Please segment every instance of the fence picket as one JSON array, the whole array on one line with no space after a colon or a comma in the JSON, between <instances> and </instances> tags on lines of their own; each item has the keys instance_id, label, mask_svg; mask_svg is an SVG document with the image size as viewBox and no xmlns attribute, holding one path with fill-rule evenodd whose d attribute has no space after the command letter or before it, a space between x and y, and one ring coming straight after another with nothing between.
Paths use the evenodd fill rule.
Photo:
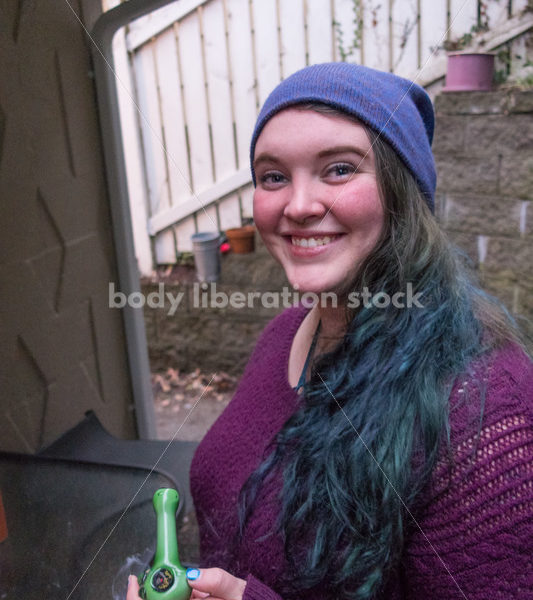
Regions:
<instances>
[{"instance_id":1,"label":"fence picket","mask_svg":"<svg viewBox=\"0 0 533 600\"><path fill-rule=\"evenodd\" d=\"M186 124L189 143L193 190L197 193L209 187L213 182L213 168L212 164L205 84L202 65L202 53L198 15L196 11L180 22L177 32L178 42L179 61L183 88Z\"/></svg>"},{"instance_id":2,"label":"fence picket","mask_svg":"<svg viewBox=\"0 0 533 600\"><path fill-rule=\"evenodd\" d=\"M253 218L253 196L254 188L252 184L244 187L239 191L242 219L249 219Z\"/></svg>"},{"instance_id":3,"label":"fence picket","mask_svg":"<svg viewBox=\"0 0 533 600\"><path fill-rule=\"evenodd\" d=\"M257 109L256 104L256 85L254 73L251 26L248 0L226 0L228 39L228 52L230 60L233 85L235 113L235 136L237 144L238 169L248 164L249 144Z\"/></svg>"},{"instance_id":4,"label":"fence picket","mask_svg":"<svg viewBox=\"0 0 533 600\"><path fill-rule=\"evenodd\" d=\"M322 0L307 0L307 21L308 43L308 60L309 64L324 62L332 61L331 51L333 40L333 17L331 13L331 4ZM296 28L297 23L293 23L293 28Z\"/></svg>"},{"instance_id":5,"label":"fence picket","mask_svg":"<svg viewBox=\"0 0 533 600\"><path fill-rule=\"evenodd\" d=\"M223 6L221 2L212 2L203 8L203 29L206 64L206 76L210 123L212 138L216 180L226 177L237 169L233 130L232 99L230 95L229 75L225 45L224 22Z\"/></svg>"},{"instance_id":6,"label":"fence picket","mask_svg":"<svg viewBox=\"0 0 533 600\"><path fill-rule=\"evenodd\" d=\"M438 55L442 54L442 47L447 37L446 2L437 3L433 0L421 0L421 48L422 52L421 61L421 68L424 69L425 65L429 63L429 59L433 58Z\"/></svg>"},{"instance_id":7,"label":"fence picket","mask_svg":"<svg viewBox=\"0 0 533 600\"><path fill-rule=\"evenodd\" d=\"M129 58L126 50L125 29L120 29L113 39L113 51L115 58L115 72L120 83L117 88L121 126L123 135L123 143L125 150L125 163L132 220L132 227L138 268L140 272L148 274L152 269L152 256L150 240L146 230L146 224L149 216L148 211L142 148L140 141L139 116L137 110L137 101L131 69L129 65Z\"/></svg>"},{"instance_id":8,"label":"fence picket","mask_svg":"<svg viewBox=\"0 0 533 600\"><path fill-rule=\"evenodd\" d=\"M393 60L392 69L395 73L405 76L414 71L418 68L418 50L417 3L413 0L407 4L401 4L396 1L392 6L392 52Z\"/></svg>"},{"instance_id":9,"label":"fence picket","mask_svg":"<svg viewBox=\"0 0 533 600\"><path fill-rule=\"evenodd\" d=\"M164 128L166 146L170 194L170 200L169 205L179 204L181 200L189 197L191 193L191 184L189 172L189 159L187 153L187 146L183 116L183 109L179 78L179 71L177 61L177 51L174 30L168 29L159 36L155 49L161 102L161 112Z\"/></svg>"},{"instance_id":10,"label":"fence picket","mask_svg":"<svg viewBox=\"0 0 533 600\"><path fill-rule=\"evenodd\" d=\"M197 228L199 232L208 232L219 231L220 227L218 222L217 211L216 206L212 205L204 209L196 214L196 220Z\"/></svg>"},{"instance_id":11,"label":"fence picket","mask_svg":"<svg viewBox=\"0 0 533 600\"><path fill-rule=\"evenodd\" d=\"M166 185L166 175L162 150L163 144L161 133L161 124L157 91L156 73L153 67L153 43L146 46L143 52L134 55L136 73L142 80L144 85L137 87L137 92L141 133L143 141L146 175L149 199L150 214L157 212L160 207L168 204L168 191Z\"/></svg>"},{"instance_id":12,"label":"fence picket","mask_svg":"<svg viewBox=\"0 0 533 600\"><path fill-rule=\"evenodd\" d=\"M222 232L230 228L239 227L241 224L241 214L240 210L239 197L238 193L234 193L221 199L220 220L220 228Z\"/></svg>"},{"instance_id":13,"label":"fence picket","mask_svg":"<svg viewBox=\"0 0 533 600\"><path fill-rule=\"evenodd\" d=\"M465 2L465 0L450 0L450 26L449 37L453 40L459 39L462 35L471 31L477 24L477 0L472 0Z\"/></svg>"},{"instance_id":14,"label":"fence picket","mask_svg":"<svg viewBox=\"0 0 533 600\"><path fill-rule=\"evenodd\" d=\"M357 34L357 23L353 20L357 18L354 13L354 0L335 0L334 5L334 36L336 51L336 60L344 60L355 63L362 64L361 55L360 41ZM361 5L361 0L357 3ZM324 3L325 7L328 4Z\"/></svg>"},{"instance_id":15,"label":"fence picket","mask_svg":"<svg viewBox=\"0 0 533 600\"><path fill-rule=\"evenodd\" d=\"M512 16L521 15L523 11L524 11L530 8L530 0L513 0L512 4L511 5L512 12Z\"/></svg>"},{"instance_id":16,"label":"fence picket","mask_svg":"<svg viewBox=\"0 0 533 600\"><path fill-rule=\"evenodd\" d=\"M253 33L256 61L256 73L259 98L259 103L262 104L274 86L280 81L279 54L279 48L277 30L277 21L276 0L253 0L252 4L253 18Z\"/></svg>"},{"instance_id":17,"label":"fence picket","mask_svg":"<svg viewBox=\"0 0 533 600\"><path fill-rule=\"evenodd\" d=\"M176 237L178 247L180 252L191 252L193 248L192 245L191 237L196 231L196 222L194 218L189 219L181 222L174 226L174 230Z\"/></svg>"},{"instance_id":18,"label":"fence picket","mask_svg":"<svg viewBox=\"0 0 533 600\"><path fill-rule=\"evenodd\" d=\"M388 33L389 29L388 22L388 4L383 1L380 2L376 0L369 1L367 0L364 4L363 34L364 52L365 64L370 67L384 70L388 70Z\"/></svg>"},{"instance_id":19,"label":"fence picket","mask_svg":"<svg viewBox=\"0 0 533 600\"><path fill-rule=\"evenodd\" d=\"M485 2L484 5L485 5L484 9L485 15L482 15L482 20L486 20L490 29L505 22L508 18L508 0L492 0L489 2Z\"/></svg>"},{"instance_id":20,"label":"fence picket","mask_svg":"<svg viewBox=\"0 0 533 600\"><path fill-rule=\"evenodd\" d=\"M140 123L143 142L146 178L148 193L150 216L170 206L167 165L165 159L165 144L162 126L158 90L157 71L154 67L156 41L144 46L142 52L136 53L134 59L136 67L136 73L141 76L144 82L144 86L137 86L138 102L140 113ZM154 248L155 252L155 262L160 263L170 263L175 261L175 248L174 239L170 232L165 232L155 240Z\"/></svg>"},{"instance_id":21,"label":"fence picket","mask_svg":"<svg viewBox=\"0 0 533 600\"><path fill-rule=\"evenodd\" d=\"M304 6L305 0L295 0L292 2L281 2L279 10L281 26L281 40L282 74L283 78L287 78L291 74L302 67L305 63L306 59L306 45L304 25Z\"/></svg>"}]
</instances>

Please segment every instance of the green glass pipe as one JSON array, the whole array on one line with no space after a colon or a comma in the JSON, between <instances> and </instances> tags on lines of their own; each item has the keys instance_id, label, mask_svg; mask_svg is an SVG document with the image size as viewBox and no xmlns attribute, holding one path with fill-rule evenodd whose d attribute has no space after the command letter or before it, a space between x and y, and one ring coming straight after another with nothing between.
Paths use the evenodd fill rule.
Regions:
<instances>
[{"instance_id":1,"label":"green glass pipe","mask_svg":"<svg viewBox=\"0 0 533 600\"><path fill-rule=\"evenodd\" d=\"M179 501L179 495L175 489L163 488L156 491L153 497L153 503L157 519L157 540L156 551L151 565L139 576L140 596L146 600L189 600L192 591L186 579L186 570L181 563L179 558L176 529L176 512Z\"/></svg>"}]
</instances>

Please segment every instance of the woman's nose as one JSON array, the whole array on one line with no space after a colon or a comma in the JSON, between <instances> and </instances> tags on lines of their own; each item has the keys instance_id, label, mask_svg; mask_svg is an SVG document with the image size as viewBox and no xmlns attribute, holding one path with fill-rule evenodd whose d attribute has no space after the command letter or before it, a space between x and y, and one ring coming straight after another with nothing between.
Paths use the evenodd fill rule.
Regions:
<instances>
[{"instance_id":1,"label":"woman's nose","mask_svg":"<svg viewBox=\"0 0 533 600\"><path fill-rule=\"evenodd\" d=\"M306 182L293 180L288 200L283 213L285 217L295 222L302 223L312 217L321 218L326 214L327 209L316 185L311 182Z\"/></svg>"}]
</instances>

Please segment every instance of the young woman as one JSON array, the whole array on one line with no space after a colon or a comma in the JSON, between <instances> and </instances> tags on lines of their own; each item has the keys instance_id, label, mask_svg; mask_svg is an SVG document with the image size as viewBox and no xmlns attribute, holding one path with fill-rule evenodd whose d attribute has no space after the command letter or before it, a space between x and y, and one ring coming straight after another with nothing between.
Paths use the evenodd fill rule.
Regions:
<instances>
[{"instance_id":1,"label":"young woman","mask_svg":"<svg viewBox=\"0 0 533 600\"><path fill-rule=\"evenodd\" d=\"M286 310L267 327L252 356L233 400L200 444L191 467L191 485L200 528L202 568L188 570L194 598L210 597L231 600L390 598L531 598L533 542L533 367L505 310L474 283L434 219L435 168L432 154L433 114L430 100L420 87L396 76L355 65L332 63L307 67L282 82L268 98L258 118L251 145L255 223L267 247L300 292L328 293L327 301ZM128 598L136 598L136 584L132 581Z\"/></svg>"}]
</instances>

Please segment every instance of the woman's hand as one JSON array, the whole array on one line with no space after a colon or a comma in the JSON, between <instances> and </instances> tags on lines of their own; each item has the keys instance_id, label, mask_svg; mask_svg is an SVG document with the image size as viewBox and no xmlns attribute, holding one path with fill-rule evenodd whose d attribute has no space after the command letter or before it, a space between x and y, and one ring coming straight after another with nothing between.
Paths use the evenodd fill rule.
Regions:
<instances>
[{"instance_id":1,"label":"woman's hand","mask_svg":"<svg viewBox=\"0 0 533 600\"><path fill-rule=\"evenodd\" d=\"M201 599L209 597L212 600L241 600L243 595L246 584L245 580L233 576L229 573L221 569L217 568L201 569L191 568L187 570L187 579L192 591L191 599ZM130 575L128 582L128 588L126 600L139 600L139 585L136 577Z\"/></svg>"},{"instance_id":2,"label":"woman's hand","mask_svg":"<svg viewBox=\"0 0 533 600\"><path fill-rule=\"evenodd\" d=\"M245 580L233 576L229 573L219 568L198 569L194 568L187 569L187 579L189 584L193 589L191 599L199 599L208 597L212 600L241 600L243 595L246 584Z\"/></svg>"},{"instance_id":3,"label":"woman's hand","mask_svg":"<svg viewBox=\"0 0 533 600\"><path fill-rule=\"evenodd\" d=\"M128 586L126 600L140 600L139 591L140 586L137 579L134 575L130 575L128 579Z\"/></svg>"}]
</instances>

